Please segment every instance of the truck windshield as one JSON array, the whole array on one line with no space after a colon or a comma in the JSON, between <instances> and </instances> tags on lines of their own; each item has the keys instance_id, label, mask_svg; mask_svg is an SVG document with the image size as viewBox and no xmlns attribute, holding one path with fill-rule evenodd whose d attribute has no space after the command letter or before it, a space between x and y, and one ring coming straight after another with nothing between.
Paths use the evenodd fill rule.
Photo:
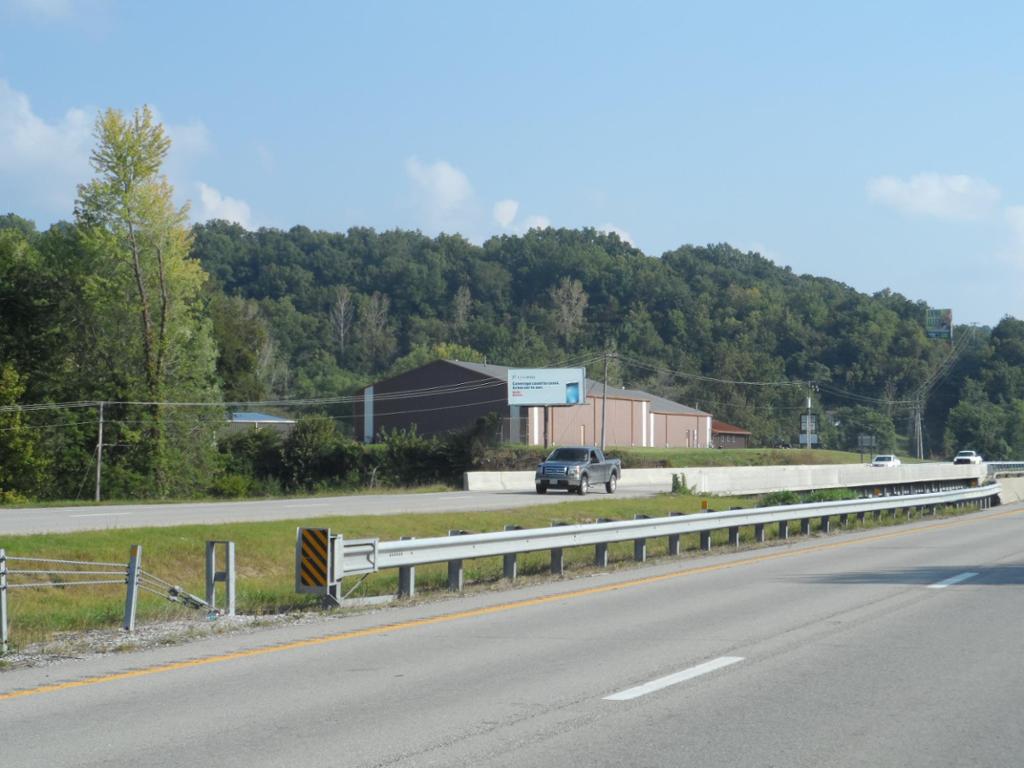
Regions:
<instances>
[{"instance_id":1,"label":"truck windshield","mask_svg":"<svg viewBox=\"0 0 1024 768\"><path fill-rule=\"evenodd\" d=\"M588 457L588 451L585 449L561 448L553 451L548 457L548 461L585 461Z\"/></svg>"}]
</instances>

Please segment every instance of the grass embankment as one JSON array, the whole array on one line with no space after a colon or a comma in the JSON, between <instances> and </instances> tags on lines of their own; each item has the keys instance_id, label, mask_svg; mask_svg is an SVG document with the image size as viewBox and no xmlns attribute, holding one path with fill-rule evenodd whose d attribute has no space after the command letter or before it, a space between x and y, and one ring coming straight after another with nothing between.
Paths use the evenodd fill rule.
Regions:
<instances>
[{"instance_id":1,"label":"grass embankment","mask_svg":"<svg viewBox=\"0 0 1024 768\"><path fill-rule=\"evenodd\" d=\"M670 448L623 448L612 446L607 449L608 456L621 459L624 468L707 467L831 464L856 464L869 461L871 457L852 452L826 450L754 448L742 449ZM550 450L534 446L505 446L491 452L481 463L481 470L523 470L532 469L545 458Z\"/></svg>"},{"instance_id":2,"label":"grass embankment","mask_svg":"<svg viewBox=\"0 0 1024 768\"><path fill-rule=\"evenodd\" d=\"M294 544L297 521L284 521L116 530L4 537L0 543L9 556L113 562L127 562L130 544L143 545L143 570L201 596L204 589L204 541L229 540L236 542L238 611L247 614L271 614L318 606L318 598L294 592ZM630 519L636 515L666 516L672 512L694 513L700 510L700 497L665 495L649 499L596 500L507 511L426 515L311 518L300 523L308 527L329 527L349 538L372 537L393 541L405 535L420 538L447 534L451 528L477 532L501 530L509 522L525 527L545 527L555 522L576 523L593 522L599 517ZM51 639L58 632L118 627L123 616L124 586L12 589L9 594L12 640L16 648ZM139 623L196 615L193 611L144 592L140 594ZM466 583L499 583L502 570L501 557L466 561ZM397 570L387 570L369 577L354 596L394 594L397 590ZM445 590L447 583L446 564L417 567L417 591ZM549 553L536 551L519 557L519 571L523 576L548 572ZM589 546L565 551L566 569L577 570L592 567L593 551ZM609 546L611 562L624 563L632 559L631 541ZM715 498L710 506L720 509L754 505L754 499ZM647 542L650 558L668 554L665 536ZM870 516L864 526L888 525L906 518L901 515L875 522ZM698 536L683 536L683 549L698 551ZM727 543L727 532L719 531L712 536L716 547ZM741 529L741 543L752 543L752 529ZM770 539L777 537L777 525L766 530ZM11 563L12 568L29 568L29 564ZM12 584L27 578L12 576ZM791 536L800 528L791 524Z\"/></svg>"}]
</instances>

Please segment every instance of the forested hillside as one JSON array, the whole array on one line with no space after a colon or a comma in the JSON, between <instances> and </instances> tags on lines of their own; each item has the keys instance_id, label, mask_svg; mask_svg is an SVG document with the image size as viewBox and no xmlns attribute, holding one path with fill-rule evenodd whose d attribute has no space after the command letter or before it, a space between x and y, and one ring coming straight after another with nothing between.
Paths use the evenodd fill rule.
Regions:
<instances>
[{"instance_id":1,"label":"forested hillside","mask_svg":"<svg viewBox=\"0 0 1024 768\"><path fill-rule=\"evenodd\" d=\"M494 238L477 247L458 236L427 237L417 232L352 229L345 233L314 232L304 228L250 232L222 221L196 227L193 253L211 275L220 329L233 329L250 317L254 343L248 354L222 358L221 373L228 397L311 397L338 391L443 355L522 367L589 361L592 375L598 373L605 350L614 350L613 383L642 388L711 411L719 418L751 429L758 443L793 442L809 388L817 411L828 411L824 437L835 447L856 447L856 434L870 432L891 444L894 432L907 433L913 395L950 354L950 343L925 338L924 303L886 291L870 296L826 278L794 274L753 253L743 253L726 245L684 246L652 259L613 236L590 230L534 230L524 236ZM977 409L990 404L1004 408L1024 396L1020 370L1024 324L1007 317L996 329L957 329L972 336L950 370L930 392L924 421L925 449L938 455L968 441L1000 454L1020 448L1018 433L999 428L976 434L958 419L953 434L946 435L951 410L965 393ZM221 348L236 344L234 330ZM969 377L981 386L964 389Z\"/></svg>"},{"instance_id":2,"label":"forested hillside","mask_svg":"<svg viewBox=\"0 0 1024 768\"><path fill-rule=\"evenodd\" d=\"M856 448L857 434L874 434L886 450L908 435L914 403L925 389L924 450L935 457L969 446L995 458L1024 455L1024 322L1006 316L994 329L957 328L958 354L952 360L950 343L926 339L923 324L926 303L886 291L870 296L827 278L800 275L727 245L683 246L655 258L596 230L536 230L475 245L459 236L352 228L342 234L295 228L251 231L220 221L190 227L160 169L169 142L146 110L128 119L110 110L97 123L96 177L80 187L73 220L42 231L13 213L0 218L0 500L91 497L101 415L105 426L103 466L105 497L179 497L212 492L239 494L409 478L398 476L424 446L408 434L389 441L391 465L355 450L345 396L386 375L443 357L515 366L586 365L593 379L610 360L610 383L643 389L701 408L752 431L755 444L794 443L808 395L821 419L824 447ZM224 438L226 405L281 400L276 412L310 419L284 441L271 435ZM471 451L457 442L434 450L451 473L471 459Z\"/></svg>"}]
</instances>

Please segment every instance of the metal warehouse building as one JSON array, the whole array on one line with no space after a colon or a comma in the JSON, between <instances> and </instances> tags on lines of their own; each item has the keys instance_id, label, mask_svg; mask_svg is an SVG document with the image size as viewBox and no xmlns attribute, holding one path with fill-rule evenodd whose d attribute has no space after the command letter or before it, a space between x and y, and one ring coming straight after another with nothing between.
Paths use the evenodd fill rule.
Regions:
<instances>
[{"instance_id":1,"label":"metal warehouse building","mask_svg":"<svg viewBox=\"0 0 1024 768\"><path fill-rule=\"evenodd\" d=\"M472 425L479 419L496 412L502 419L502 436L505 441L532 445L557 444L591 444L600 442L604 386L588 378L586 403L554 407L530 406L508 406L507 401L508 367L440 360L368 386L354 406L356 430L365 442L374 442L383 430L404 429L415 425L420 435L437 435ZM712 447L712 418L710 414L642 391L609 387L607 391L607 421L605 439L607 445L638 447Z\"/></svg>"}]
</instances>

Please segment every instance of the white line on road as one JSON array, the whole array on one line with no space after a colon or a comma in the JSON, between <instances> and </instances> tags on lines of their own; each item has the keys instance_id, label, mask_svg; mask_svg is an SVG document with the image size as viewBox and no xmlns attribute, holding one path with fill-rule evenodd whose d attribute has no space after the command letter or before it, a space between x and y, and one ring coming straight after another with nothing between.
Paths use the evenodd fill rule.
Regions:
<instances>
[{"instance_id":1,"label":"white line on road","mask_svg":"<svg viewBox=\"0 0 1024 768\"><path fill-rule=\"evenodd\" d=\"M744 657L737 657L725 656L685 670L654 680L642 685L622 691L603 698L610 701L623 701L633 699L697 677L744 660Z\"/></svg>"},{"instance_id":2,"label":"white line on road","mask_svg":"<svg viewBox=\"0 0 1024 768\"><path fill-rule=\"evenodd\" d=\"M935 589L941 589L961 582L976 576L979 575L978 572L965 572L936 583L928 585L928 588Z\"/></svg>"},{"instance_id":3,"label":"white line on road","mask_svg":"<svg viewBox=\"0 0 1024 768\"><path fill-rule=\"evenodd\" d=\"M309 508L330 506L330 502L321 502L319 503L301 503L285 504L283 508Z\"/></svg>"},{"instance_id":4,"label":"white line on road","mask_svg":"<svg viewBox=\"0 0 1024 768\"><path fill-rule=\"evenodd\" d=\"M122 516L131 515L131 512L104 512L106 513L101 513L79 514L71 515L68 517L77 518L95 517L106 516Z\"/></svg>"}]
</instances>

